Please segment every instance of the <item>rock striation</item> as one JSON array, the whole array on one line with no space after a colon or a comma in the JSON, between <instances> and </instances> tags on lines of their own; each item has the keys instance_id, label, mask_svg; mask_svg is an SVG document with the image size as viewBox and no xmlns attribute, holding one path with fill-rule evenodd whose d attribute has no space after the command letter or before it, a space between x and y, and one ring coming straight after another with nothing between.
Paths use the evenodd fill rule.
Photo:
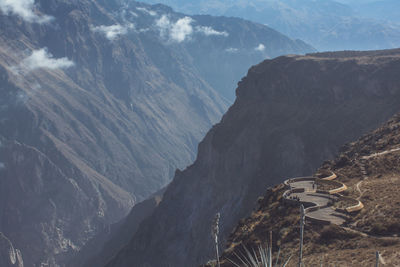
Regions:
<instances>
[{"instance_id":1,"label":"rock striation","mask_svg":"<svg viewBox=\"0 0 400 267\"><path fill-rule=\"evenodd\" d=\"M251 48L252 61L257 62L268 56L286 53L304 53L314 49L300 41L295 42L267 27L236 19L236 28L227 29L228 19L219 17L212 25L176 12L163 5L151 6L133 1L51 0L39 0L34 3L12 10L15 0L0 6L0 148L0 230L23 253L25 266L63 266L93 237L124 218L131 208L170 182L177 168L183 168L194 159L198 143L212 125L219 120L229 103L214 86L235 83L248 67L233 53L225 52L226 58L212 65L212 69L225 70L230 75L221 75L221 81L202 72L206 67L196 62L212 48L222 52L245 39L247 35L234 34L236 30L254 36L246 45L253 48L269 33L275 44L283 42L285 48L274 51L266 49L266 53L257 53ZM222 67L227 57L232 65L241 63L240 71ZM229 36L232 43L220 41Z\"/></svg>"},{"instance_id":2,"label":"rock striation","mask_svg":"<svg viewBox=\"0 0 400 267\"><path fill-rule=\"evenodd\" d=\"M165 193L162 201L151 216L144 221L131 241L107 266L198 266L213 257L213 241L210 235L212 220L217 212L221 213L220 226L221 239L225 240L239 219L249 214L257 198L269 186L282 182L285 178L312 174L324 160L333 158L342 145L377 127L399 110L400 98L400 77L396 74L400 64L400 49L385 51L320 53L303 56L285 56L263 62L251 68L236 90L237 99L219 123L212 128L200 144L196 161L182 172L177 173Z\"/></svg>"},{"instance_id":3,"label":"rock striation","mask_svg":"<svg viewBox=\"0 0 400 267\"><path fill-rule=\"evenodd\" d=\"M68 262L67 266L74 267L82 266L86 267L97 266L104 266L125 246L129 243L143 221L153 213L155 209L161 201L165 188L164 188L148 199L136 204L125 218L118 222L108 227L91 239L79 252L79 253Z\"/></svg>"}]
</instances>

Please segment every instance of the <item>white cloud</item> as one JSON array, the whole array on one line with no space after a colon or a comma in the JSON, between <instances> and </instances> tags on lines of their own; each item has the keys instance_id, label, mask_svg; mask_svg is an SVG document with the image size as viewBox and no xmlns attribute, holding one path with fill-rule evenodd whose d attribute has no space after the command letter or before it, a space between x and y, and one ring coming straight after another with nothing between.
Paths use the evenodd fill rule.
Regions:
<instances>
[{"instance_id":1,"label":"white cloud","mask_svg":"<svg viewBox=\"0 0 400 267\"><path fill-rule=\"evenodd\" d=\"M239 49L237 48L231 48L233 47L225 49L225 51L231 53L235 53L239 51Z\"/></svg>"},{"instance_id":2,"label":"white cloud","mask_svg":"<svg viewBox=\"0 0 400 267\"><path fill-rule=\"evenodd\" d=\"M167 15L163 15L155 22L156 26L160 32L161 37L166 38L170 41L180 43L190 38L193 33L196 32L203 34L207 36L222 36L226 37L230 34L224 31L221 32L216 30L211 27L205 26L199 26L193 27L192 25L195 21L190 17L187 16L179 19L175 22L171 21Z\"/></svg>"},{"instance_id":3,"label":"white cloud","mask_svg":"<svg viewBox=\"0 0 400 267\"><path fill-rule=\"evenodd\" d=\"M122 35L127 34L128 30L130 29L134 29L134 25L133 24L129 24L125 25L116 24L114 25L107 26L103 25L94 27L91 27L91 30L95 32L98 32L104 34L107 39L111 40L111 41L115 39L119 36Z\"/></svg>"},{"instance_id":4,"label":"white cloud","mask_svg":"<svg viewBox=\"0 0 400 267\"><path fill-rule=\"evenodd\" d=\"M5 164L1 162L0 163L0 170L6 169L5 168Z\"/></svg>"},{"instance_id":5,"label":"white cloud","mask_svg":"<svg viewBox=\"0 0 400 267\"><path fill-rule=\"evenodd\" d=\"M56 69L63 69L71 67L75 64L67 58L66 57L60 58L59 59L53 58L52 54L47 51L47 48L43 48L38 50L33 51L31 55L24 59L20 64L20 68L25 69L29 71L34 70L39 68Z\"/></svg>"},{"instance_id":6,"label":"white cloud","mask_svg":"<svg viewBox=\"0 0 400 267\"><path fill-rule=\"evenodd\" d=\"M170 33L171 39L178 42L182 42L183 41L189 36L193 33L193 29L191 25L192 21L193 22L192 18L188 17L183 17L185 18L180 19L174 24L173 25Z\"/></svg>"},{"instance_id":7,"label":"white cloud","mask_svg":"<svg viewBox=\"0 0 400 267\"><path fill-rule=\"evenodd\" d=\"M34 5L34 0L0 0L0 10L4 13L9 15L13 14L19 16L25 20L29 22L43 23L47 23L53 19L53 17L46 15L40 15L42 16L37 15L34 11L35 3Z\"/></svg>"},{"instance_id":8,"label":"white cloud","mask_svg":"<svg viewBox=\"0 0 400 267\"><path fill-rule=\"evenodd\" d=\"M167 36L171 27L171 22L167 16L166 15L162 15L160 19L156 20L156 25L159 29L162 36L163 37L165 37L166 34Z\"/></svg>"},{"instance_id":9,"label":"white cloud","mask_svg":"<svg viewBox=\"0 0 400 267\"><path fill-rule=\"evenodd\" d=\"M218 36L222 36L226 37L230 35L227 32L223 31L221 32L216 30L211 27L205 26L197 26L196 29L196 31L202 33L207 36L212 36L210 35Z\"/></svg>"},{"instance_id":10,"label":"white cloud","mask_svg":"<svg viewBox=\"0 0 400 267\"><path fill-rule=\"evenodd\" d=\"M147 9L143 7L138 7L136 8L139 12L140 11L144 13L146 13L152 16L157 16L157 12L150 10Z\"/></svg>"},{"instance_id":11,"label":"white cloud","mask_svg":"<svg viewBox=\"0 0 400 267\"><path fill-rule=\"evenodd\" d=\"M260 52L264 51L266 47L264 47L266 46L260 43L255 49L256 51L260 51Z\"/></svg>"},{"instance_id":12,"label":"white cloud","mask_svg":"<svg viewBox=\"0 0 400 267\"><path fill-rule=\"evenodd\" d=\"M179 43L184 41L189 38L192 33L193 33L193 29L192 25L193 19L189 17L185 17L178 20L175 23L171 22L167 15L163 15L161 18L156 21L156 25L159 29L162 37L167 37L171 41L177 42Z\"/></svg>"}]
</instances>

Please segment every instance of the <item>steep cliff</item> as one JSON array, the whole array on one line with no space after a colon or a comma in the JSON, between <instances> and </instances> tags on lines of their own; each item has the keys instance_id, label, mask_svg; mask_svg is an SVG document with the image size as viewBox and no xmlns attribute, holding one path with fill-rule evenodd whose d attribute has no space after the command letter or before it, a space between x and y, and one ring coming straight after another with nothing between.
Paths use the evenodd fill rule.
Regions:
<instances>
[{"instance_id":1,"label":"steep cliff","mask_svg":"<svg viewBox=\"0 0 400 267\"><path fill-rule=\"evenodd\" d=\"M161 5L152 6L132 1L52 0L37 0L21 5L16 1L0 2L0 138L2 142L0 149L0 231L4 233L13 245L22 251L25 266L63 265L90 239L127 215L133 205L145 199L170 182L176 168L183 168L194 159L198 143L212 124L219 120L228 103L210 83L229 84L243 74L230 68L222 68L225 59L221 59L221 65L213 64L212 68L235 73L226 78L216 79L203 74L197 60L213 46L223 51L231 46L228 42L218 46L219 39L228 38L255 48L268 32L277 38L278 43L284 42L286 49L279 49L276 53L304 53L313 49L302 42L295 42L267 27L237 20L237 28L227 29L224 25L225 18L216 19L221 26L208 25ZM235 35L235 31L242 32L244 28L256 37L247 42L241 35ZM269 55L251 49L252 59L259 61ZM248 67L231 53L232 64L242 64L241 72ZM198 51L198 57L190 56L193 51ZM204 45L196 44L202 38Z\"/></svg>"},{"instance_id":2,"label":"steep cliff","mask_svg":"<svg viewBox=\"0 0 400 267\"><path fill-rule=\"evenodd\" d=\"M363 209L350 213L342 213L348 218L343 226L327 225L322 225L306 219L303 260L306 265L318 265L322 259L323 265L356 266L370 266L375 264L375 252L380 251L380 261L389 266L398 266L400 262L399 256L400 242L399 234L400 226L400 216L398 208L400 201L398 190L400 183L400 149L399 145L400 137L400 115L398 114L377 129L354 141L343 146L340 152L334 160L327 161L318 169L317 173L329 173L334 172L337 176L337 180L347 185L348 189L342 193L348 197L360 200L363 204ZM286 188L281 184L267 190L259 201L259 205L249 217L241 220L230 236L225 253L221 258L222 266L234 266L228 259L239 262L233 252L242 250L242 243L249 248L256 248L258 244L266 244L271 230L273 234L273 249L275 258L280 247L282 256L293 255L293 259L288 266L297 266L297 260L299 241L299 207L285 204L282 195ZM333 202L333 208L350 205L342 201Z\"/></svg>"},{"instance_id":3,"label":"steep cliff","mask_svg":"<svg viewBox=\"0 0 400 267\"><path fill-rule=\"evenodd\" d=\"M287 56L265 61L249 70L248 75L239 84L235 103L224 116L220 123L213 127L200 144L197 158L195 163L182 172L177 173L167 190L162 201L151 217L145 220L132 240L107 266L195 266L205 262L213 256L210 229L215 213L221 212L221 238L226 238L238 220L248 214L257 198L267 187L280 182L285 178L313 173L323 160L333 158L340 146L375 128L399 110L400 78L397 74L397 70L400 65L400 49L386 51L322 53L303 56Z\"/></svg>"}]
</instances>

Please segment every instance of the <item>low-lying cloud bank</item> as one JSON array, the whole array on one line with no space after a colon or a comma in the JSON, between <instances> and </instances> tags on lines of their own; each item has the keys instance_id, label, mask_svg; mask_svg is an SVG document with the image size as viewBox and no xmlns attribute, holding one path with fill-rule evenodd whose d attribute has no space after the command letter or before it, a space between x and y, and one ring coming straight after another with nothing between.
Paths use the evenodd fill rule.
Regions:
<instances>
[{"instance_id":1,"label":"low-lying cloud bank","mask_svg":"<svg viewBox=\"0 0 400 267\"><path fill-rule=\"evenodd\" d=\"M116 24L114 25L107 26L103 25L94 27L91 27L91 30L95 32L98 32L105 35L106 38L112 41L113 40L114 40L121 35L124 35L128 33L128 30L133 29L135 28L133 24L129 24L125 25Z\"/></svg>"},{"instance_id":2,"label":"low-lying cloud bank","mask_svg":"<svg viewBox=\"0 0 400 267\"><path fill-rule=\"evenodd\" d=\"M174 23L169 19L167 15L162 15L161 18L156 21L156 25L159 29L162 37L167 38L171 41L177 42L179 43L184 41L190 37L190 36L193 32L193 26L192 28L191 24L193 21L193 19L189 17L185 17L178 20Z\"/></svg>"},{"instance_id":3,"label":"low-lying cloud bank","mask_svg":"<svg viewBox=\"0 0 400 267\"><path fill-rule=\"evenodd\" d=\"M22 61L20 64L20 68L30 71L41 68L54 69L65 69L74 66L74 62L65 57L56 59L57 58L54 58L52 54L47 51L47 48L43 48L38 50L34 50L31 55L24 59Z\"/></svg>"},{"instance_id":4,"label":"low-lying cloud bank","mask_svg":"<svg viewBox=\"0 0 400 267\"><path fill-rule=\"evenodd\" d=\"M16 15L28 22L41 23L46 23L52 20L53 18L52 16L44 15L40 15L40 16L34 12L35 7L34 0L0 0L0 10L4 13L8 15Z\"/></svg>"},{"instance_id":5,"label":"low-lying cloud bank","mask_svg":"<svg viewBox=\"0 0 400 267\"><path fill-rule=\"evenodd\" d=\"M230 35L226 32L220 32L208 26L199 26L193 27L192 25L195 21L190 17L187 16L179 19L175 22L171 21L167 15L162 15L156 22L156 27L160 30L161 37L166 38L170 41L180 43L186 40L190 39L191 35L196 32L203 34L207 36L221 36L226 37Z\"/></svg>"},{"instance_id":6,"label":"low-lying cloud bank","mask_svg":"<svg viewBox=\"0 0 400 267\"><path fill-rule=\"evenodd\" d=\"M207 36L221 36L228 37L229 35L226 31L222 31L222 32L216 30L211 27L205 26L197 26L196 29L197 32L202 33Z\"/></svg>"}]
</instances>

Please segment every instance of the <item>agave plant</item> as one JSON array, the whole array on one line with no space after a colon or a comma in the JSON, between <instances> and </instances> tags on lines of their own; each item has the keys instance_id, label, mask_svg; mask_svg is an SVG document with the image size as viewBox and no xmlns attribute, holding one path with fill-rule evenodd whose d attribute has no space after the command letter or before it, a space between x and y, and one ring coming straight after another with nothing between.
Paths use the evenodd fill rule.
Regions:
<instances>
[{"instance_id":1,"label":"agave plant","mask_svg":"<svg viewBox=\"0 0 400 267\"><path fill-rule=\"evenodd\" d=\"M240 262L240 263L228 259L234 266L241 267L278 267L282 266L283 267L287 266L292 257L292 255L285 260L281 262L283 263L280 265L279 252L276 260L274 266L270 251L270 248L259 245L257 251L255 250L250 251L243 245L244 253L239 252L239 254L235 253L234 254Z\"/></svg>"},{"instance_id":2,"label":"agave plant","mask_svg":"<svg viewBox=\"0 0 400 267\"><path fill-rule=\"evenodd\" d=\"M234 254L241 263L237 263L229 259L228 259L234 266L241 267L273 267L271 266L277 267L281 266L284 267L288 264L292 257L291 254L287 259L282 261L282 265L280 265L280 248L278 251L277 257L274 265L273 266L272 249L272 232L270 232L270 243L265 246L259 245L257 250L252 249L252 253L245 245L242 244L244 253L239 251L238 253L234 252Z\"/></svg>"}]
</instances>

